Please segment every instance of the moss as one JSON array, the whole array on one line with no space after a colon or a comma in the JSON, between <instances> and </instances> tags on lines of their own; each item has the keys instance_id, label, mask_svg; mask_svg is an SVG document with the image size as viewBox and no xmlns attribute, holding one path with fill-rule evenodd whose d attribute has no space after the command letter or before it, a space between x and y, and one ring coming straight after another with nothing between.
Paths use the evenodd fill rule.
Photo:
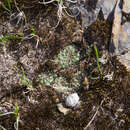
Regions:
<instances>
[{"instance_id":1,"label":"moss","mask_svg":"<svg viewBox=\"0 0 130 130\"><path fill-rule=\"evenodd\" d=\"M65 96L69 94L69 93L73 93L71 92L80 88L81 81L82 79L82 75L81 77L82 72L80 71L79 71L73 75L70 82L68 82L66 78L63 76L59 76L55 73L50 73L52 72L48 73L43 73L40 75L39 76L40 83L46 86L50 86L56 90L58 92L63 94L63 96Z\"/></svg>"},{"instance_id":2,"label":"moss","mask_svg":"<svg viewBox=\"0 0 130 130\"><path fill-rule=\"evenodd\" d=\"M83 75L83 71L78 71L78 72L74 74L71 81L71 85L72 85L74 89L75 87L75 90L79 89L81 86L81 82L83 78L82 75Z\"/></svg>"},{"instance_id":3,"label":"moss","mask_svg":"<svg viewBox=\"0 0 130 130\"><path fill-rule=\"evenodd\" d=\"M105 21L97 21L94 23L90 26L89 26L87 30L85 30L84 35L85 40L88 45L93 45L95 42L97 45L97 47L99 50L100 51L104 49L108 49L108 44L110 39L111 33L111 25Z\"/></svg>"},{"instance_id":4,"label":"moss","mask_svg":"<svg viewBox=\"0 0 130 130\"><path fill-rule=\"evenodd\" d=\"M65 47L55 56L53 62L49 61L46 63L49 68L51 68L44 72L43 72L39 75L39 79L40 83L46 86L50 86L54 88L57 91L63 94L64 96L69 94L76 90L79 89L82 78L82 71L79 71L77 68L80 61L80 51L78 51L75 45L69 45ZM58 67L52 67L56 65ZM73 72L73 69L77 70ZM69 81L68 79L69 77Z\"/></svg>"},{"instance_id":5,"label":"moss","mask_svg":"<svg viewBox=\"0 0 130 130\"><path fill-rule=\"evenodd\" d=\"M40 83L47 86L50 86L55 79L57 75L54 73L41 73L39 76Z\"/></svg>"},{"instance_id":6,"label":"moss","mask_svg":"<svg viewBox=\"0 0 130 130\"><path fill-rule=\"evenodd\" d=\"M80 54L75 47L76 46L70 45L68 46L67 46L62 50L61 50L54 60L55 63L58 64L60 69L64 69L62 68L66 69L64 68L69 67L73 65L74 65L79 62L80 58Z\"/></svg>"}]
</instances>

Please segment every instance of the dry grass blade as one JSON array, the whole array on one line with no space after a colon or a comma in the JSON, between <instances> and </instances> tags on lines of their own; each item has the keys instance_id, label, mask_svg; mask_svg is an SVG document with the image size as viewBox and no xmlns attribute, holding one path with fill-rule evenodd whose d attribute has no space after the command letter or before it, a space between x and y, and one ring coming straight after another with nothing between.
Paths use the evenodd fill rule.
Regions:
<instances>
[{"instance_id":1,"label":"dry grass blade","mask_svg":"<svg viewBox=\"0 0 130 130\"><path fill-rule=\"evenodd\" d=\"M102 105L104 101L104 99L103 99L100 104L92 118L84 129L85 130L89 129L88 128L94 120L99 110L99 109Z\"/></svg>"}]
</instances>

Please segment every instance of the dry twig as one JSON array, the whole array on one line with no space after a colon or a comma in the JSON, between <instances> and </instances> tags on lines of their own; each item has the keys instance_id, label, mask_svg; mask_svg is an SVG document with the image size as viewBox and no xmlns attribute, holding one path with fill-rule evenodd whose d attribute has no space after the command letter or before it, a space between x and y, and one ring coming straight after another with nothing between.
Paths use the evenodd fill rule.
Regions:
<instances>
[{"instance_id":1,"label":"dry twig","mask_svg":"<svg viewBox=\"0 0 130 130\"><path fill-rule=\"evenodd\" d=\"M84 129L85 130L89 129L88 128L91 124L95 118L99 110L99 109L102 105L104 101L104 99L103 99L100 104L92 118Z\"/></svg>"}]
</instances>

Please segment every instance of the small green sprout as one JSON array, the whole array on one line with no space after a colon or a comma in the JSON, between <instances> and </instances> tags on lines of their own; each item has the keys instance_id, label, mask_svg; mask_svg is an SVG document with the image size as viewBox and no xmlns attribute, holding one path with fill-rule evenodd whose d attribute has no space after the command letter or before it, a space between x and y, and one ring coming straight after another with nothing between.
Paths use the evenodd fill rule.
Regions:
<instances>
[{"instance_id":1,"label":"small green sprout","mask_svg":"<svg viewBox=\"0 0 130 130\"><path fill-rule=\"evenodd\" d=\"M16 103L15 112L14 113L16 118L16 122L15 122L14 126L16 130L19 130L19 126L18 128L19 124L19 108L17 104Z\"/></svg>"},{"instance_id":2,"label":"small green sprout","mask_svg":"<svg viewBox=\"0 0 130 130\"><path fill-rule=\"evenodd\" d=\"M10 9L11 11L11 1L9 0L7 0L9 10Z\"/></svg>"},{"instance_id":3,"label":"small green sprout","mask_svg":"<svg viewBox=\"0 0 130 130\"><path fill-rule=\"evenodd\" d=\"M6 6L3 2L2 4L3 10L4 8L7 12L11 12L11 1L9 0L7 0L8 7L6 7Z\"/></svg>"},{"instance_id":4,"label":"small green sprout","mask_svg":"<svg viewBox=\"0 0 130 130\"><path fill-rule=\"evenodd\" d=\"M36 35L36 31L34 27L31 28L32 33L30 34L35 35Z\"/></svg>"},{"instance_id":5,"label":"small green sprout","mask_svg":"<svg viewBox=\"0 0 130 130\"><path fill-rule=\"evenodd\" d=\"M32 86L30 81L26 75L23 67L21 67L22 71L22 75L20 79L20 83L23 85L28 86L26 87L30 89Z\"/></svg>"},{"instance_id":6,"label":"small green sprout","mask_svg":"<svg viewBox=\"0 0 130 130\"><path fill-rule=\"evenodd\" d=\"M16 118L16 122L14 124L14 128L17 130L19 130L18 126L19 120L19 108L17 104L16 103L15 110L14 112L0 113L0 117L12 114L15 115Z\"/></svg>"},{"instance_id":7,"label":"small green sprout","mask_svg":"<svg viewBox=\"0 0 130 130\"><path fill-rule=\"evenodd\" d=\"M11 36L6 36L0 37L0 42L2 42L4 50L6 47L5 46L5 42L9 40L16 39L22 39L22 37L15 36L11 35L13 36L9 35Z\"/></svg>"},{"instance_id":8,"label":"small green sprout","mask_svg":"<svg viewBox=\"0 0 130 130\"><path fill-rule=\"evenodd\" d=\"M90 57L92 50L90 46L88 46L88 56Z\"/></svg>"},{"instance_id":9,"label":"small green sprout","mask_svg":"<svg viewBox=\"0 0 130 130\"><path fill-rule=\"evenodd\" d=\"M94 45L94 49L96 54L97 64L98 69L100 73L100 75L102 75L102 71L99 63L99 59L98 50L96 46L97 45Z\"/></svg>"}]
</instances>

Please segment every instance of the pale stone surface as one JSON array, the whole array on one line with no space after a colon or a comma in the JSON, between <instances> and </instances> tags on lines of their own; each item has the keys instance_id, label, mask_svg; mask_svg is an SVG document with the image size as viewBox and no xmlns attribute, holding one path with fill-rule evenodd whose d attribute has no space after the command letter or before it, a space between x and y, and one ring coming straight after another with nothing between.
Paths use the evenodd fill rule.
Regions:
<instances>
[{"instance_id":1,"label":"pale stone surface","mask_svg":"<svg viewBox=\"0 0 130 130\"><path fill-rule=\"evenodd\" d=\"M112 33L111 42L109 50L111 53L112 54L117 54L115 55L119 54L119 48L118 50L119 42L119 37L120 33L121 29L120 31L121 27L121 20L122 14L121 10L119 6L120 2L120 0L118 0L114 11L114 19L112 29Z\"/></svg>"},{"instance_id":2,"label":"pale stone surface","mask_svg":"<svg viewBox=\"0 0 130 130\"><path fill-rule=\"evenodd\" d=\"M107 20L107 19L112 12L116 4L117 0L98 0L96 7L96 9L91 9L91 11L88 11L86 7L85 9L84 6L80 6L79 8L80 14L81 12L82 22L82 26L86 28L96 21L98 15L100 10L102 10L103 14L105 20Z\"/></svg>"},{"instance_id":3,"label":"pale stone surface","mask_svg":"<svg viewBox=\"0 0 130 130\"><path fill-rule=\"evenodd\" d=\"M65 102L66 106L70 107L74 107L79 104L79 97L77 93L72 93L74 94L70 94L66 99Z\"/></svg>"},{"instance_id":4,"label":"pale stone surface","mask_svg":"<svg viewBox=\"0 0 130 130\"><path fill-rule=\"evenodd\" d=\"M106 20L111 12L112 12L116 4L117 0L98 0L97 7L97 8L101 8L105 19Z\"/></svg>"},{"instance_id":5,"label":"pale stone surface","mask_svg":"<svg viewBox=\"0 0 130 130\"><path fill-rule=\"evenodd\" d=\"M71 110L72 109L66 108L64 107L62 103L58 103L60 104L57 104L57 107L59 111L65 115L67 115Z\"/></svg>"},{"instance_id":6,"label":"pale stone surface","mask_svg":"<svg viewBox=\"0 0 130 130\"><path fill-rule=\"evenodd\" d=\"M126 22L124 25L123 24L121 30L123 31L120 33L119 42L119 47L120 53L123 52L125 52L124 56L123 54L122 54L118 56L119 61L123 64L125 65L129 72L130 70L130 22Z\"/></svg>"},{"instance_id":7,"label":"pale stone surface","mask_svg":"<svg viewBox=\"0 0 130 130\"><path fill-rule=\"evenodd\" d=\"M123 7L123 11L126 13L130 13L130 0L124 0Z\"/></svg>"},{"instance_id":8,"label":"pale stone surface","mask_svg":"<svg viewBox=\"0 0 130 130\"><path fill-rule=\"evenodd\" d=\"M122 49L120 50L121 52L123 48L125 50L126 50L130 49L130 22L126 22L126 23L122 25L121 30L120 36L119 39L119 49Z\"/></svg>"},{"instance_id":9,"label":"pale stone surface","mask_svg":"<svg viewBox=\"0 0 130 130\"><path fill-rule=\"evenodd\" d=\"M116 55L120 62L126 67L129 72L130 70L130 50L129 52L130 46L130 23L128 22L127 22L123 25L121 26L122 11L119 6L120 2L120 0L118 0L114 11L114 19L112 29L112 34L110 48L109 48L110 50L108 51L112 52L110 53ZM124 52L125 52L125 54L121 54Z\"/></svg>"}]
</instances>

